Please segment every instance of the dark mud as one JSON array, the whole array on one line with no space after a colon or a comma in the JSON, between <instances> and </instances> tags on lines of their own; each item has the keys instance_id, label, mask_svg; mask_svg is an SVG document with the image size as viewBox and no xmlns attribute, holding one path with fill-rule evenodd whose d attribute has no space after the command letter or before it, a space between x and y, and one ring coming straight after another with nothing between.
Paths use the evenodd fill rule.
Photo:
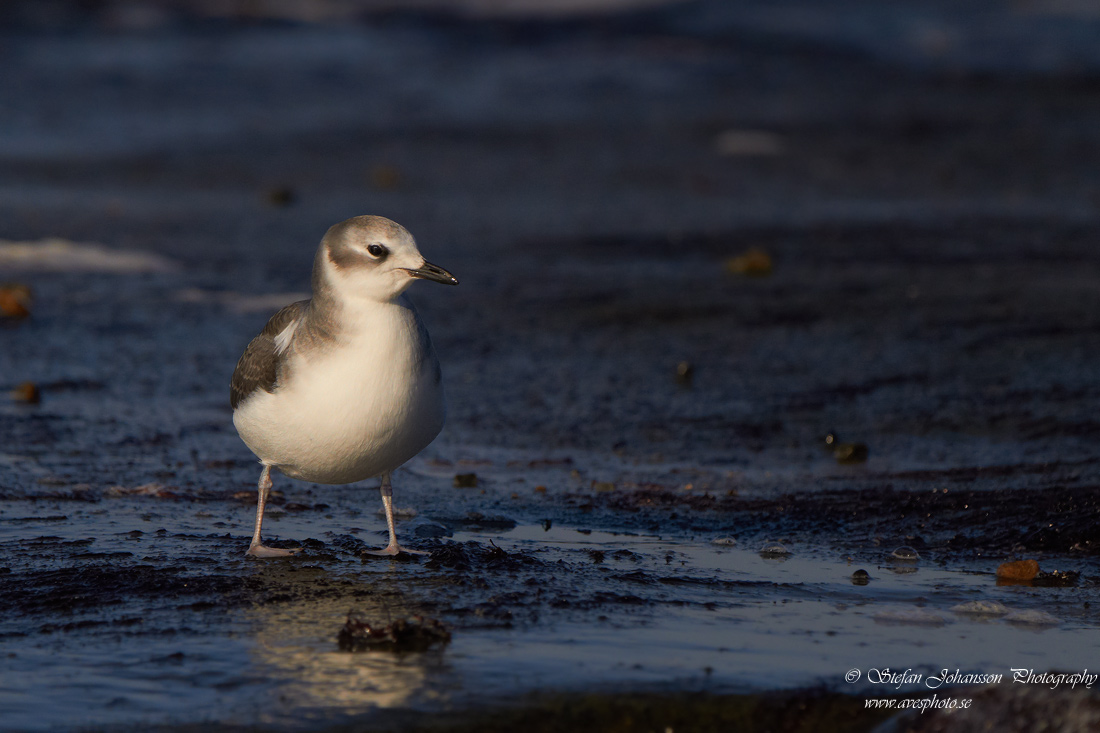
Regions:
<instances>
[{"instance_id":1,"label":"dark mud","mask_svg":"<svg viewBox=\"0 0 1100 733\"><path fill-rule=\"evenodd\" d=\"M838 551L860 557L889 541L901 542L922 551L933 550L944 559L970 559L986 557L1065 555L1086 559L1100 553L1100 492L1094 484L1069 489L1057 481L1048 489L987 490L971 488L979 477L1016 476L1035 470L1035 466L1007 466L945 472L907 472L874 476L865 481L845 481L849 489L825 489L809 494L785 494L775 498L742 499L733 488L724 494L681 490L661 485L622 488L594 494L572 494L565 499L585 512L608 510L627 513L635 525L656 531L670 526L705 531L715 520L737 527L740 535L760 538L779 536L808 540L826 535L828 544ZM1039 472L1057 476L1058 468L1043 466ZM937 486L921 490L921 479L928 479ZM862 483L881 484L882 488L861 488Z\"/></svg>"},{"instance_id":2,"label":"dark mud","mask_svg":"<svg viewBox=\"0 0 1100 733\"><path fill-rule=\"evenodd\" d=\"M0 280L21 295L0 324L0 726L10 729L529 730L870 730L888 715L862 706L866 696L919 696L928 690L846 683L849 669L1078 670L1097 667L1100 319L1100 99L1092 17L992 4L980 14L900 3L866 16L840 3L827 15L792 1L784 24L763 5L698 2L638 15L552 23L367 12L337 25L209 20L172 6L139 28L112 3L88 4L60 27L6 9L0 96L20 111L0 135L0 239L71 241L60 257L22 259L0 242ZM227 380L242 348L275 309L302 296L317 238L334 221L369 211L407 224L426 254L462 279L460 289L412 289L443 363L450 413L444 434L394 477L401 537L431 556L382 559L363 554L386 539L374 486L320 487L277 477L266 531L273 546L302 547L301 555L274 563L246 559L258 470L232 429ZM1043 719L1088 731L1096 692L999 685L973 692L974 719L1024 731ZM451 642L406 654L340 651L337 638L352 609L373 630L422 616L446 626ZM1030 585L999 585L994 571L1005 560L1036 560L1043 574ZM895 730L965 730L962 717L897 718ZM748 251L768 267L730 265ZM828 433L861 450L824 446Z\"/></svg>"}]
</instances>

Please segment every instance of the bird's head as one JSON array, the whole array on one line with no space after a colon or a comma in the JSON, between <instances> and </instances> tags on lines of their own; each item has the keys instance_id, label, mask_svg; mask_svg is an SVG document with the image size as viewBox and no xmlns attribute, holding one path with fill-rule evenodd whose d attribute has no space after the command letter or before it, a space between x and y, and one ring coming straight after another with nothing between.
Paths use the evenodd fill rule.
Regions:
<instances>
[{"instance_id":1,"label":"bird's head","mask_svg":"<svg viewBox=\"0 0 1100 733\"><path fill-rule=\"evenodd\" d=\"M457 286L458 280L447 271L426 261L419 251L413 237L405 228L393 221L380 216L358 216L332 226L323 238L316 257L313 276L315 294L322 289L330 291L342 299L387 302L397 297L417 278Z\"/></svg>"}]
</instances>

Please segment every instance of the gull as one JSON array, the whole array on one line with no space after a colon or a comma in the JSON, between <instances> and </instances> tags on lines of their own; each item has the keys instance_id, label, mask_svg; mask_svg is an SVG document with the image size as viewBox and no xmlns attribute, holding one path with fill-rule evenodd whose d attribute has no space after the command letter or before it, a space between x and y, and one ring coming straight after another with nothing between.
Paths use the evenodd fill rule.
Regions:
<instances>
[{"instance_id":1,"label":"gull","mask_svg":"<svg viewBox=\"0 0 1100 733\"><path fill-rule=\"evenodd\" d=\"M399 224L380 216L357 216L330 227L317 249L312 272L312 299L292 303L278 311L245 349L230 380L234 424L241 438L261 462L255 528L247 555L265 558L291 555L298 551L267 547L261 543L262 522L273 468L290 477L320 484L348 484L378 476L389 535L389 545L370 554L420 553L401 546L397 541L392 500L391 474L432 442L444 425L445 409L441 370L428 332L405 291L416 278L457 286L458 280L445 270L424 260L411 234Z\"/></svg>"}]
</instances>

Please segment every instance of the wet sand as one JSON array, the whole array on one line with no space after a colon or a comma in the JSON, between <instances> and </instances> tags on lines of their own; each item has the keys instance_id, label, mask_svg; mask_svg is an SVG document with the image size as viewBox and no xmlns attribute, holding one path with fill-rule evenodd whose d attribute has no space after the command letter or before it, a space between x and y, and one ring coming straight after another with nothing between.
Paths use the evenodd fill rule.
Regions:
<instances>
[{"instance_id":1,"label":"wet sand","mask_svg":"<svg viewBox=\"0 0 1100 733\"><path fill-rule=\"evenodd\" d=\"M835 25L778 23L761 8L693 2L656 12L554 23L386 13L336 25L244 24L172 16L141 32L84 16L75 30L16 25L4 37L0 98L20 103L0 138L0 239L17 242L59 237L76 248L53 263L19 261L0 243L0 280L31 286L30 315L0 324L0 388L37 384L40 403L0 400L0 702L4 729L339 730L365 725L390 730L728 730L734 722L780 730L871 730L891 713L863 708L866 697L928 695L927 686L869 684L869 670L1081 671L1097 664L1098 349L1100 66L1074 44L1094 19L1046 15L1028 42L1026 10L1001 9L998 43L931 42L988 37L980 18L901 5L887 19L837 7ZM374 485L326 488L278 477L267 537L304 551L286 562L245 559L258 470L231 426L227 381L241 349L275 309L306 291L314 247L328 224L358 213L381 213L407 225L427 256L461 278L459 289L412 288L443 364L450 416L441 438L394 477L400 532L431 557L393 561L362 556L385 539ZM950 688L982 707L974 725L1013 710L1018 731L1042 721L1087 731L1096 691L1004 684ZM352 607L381 626L418 614L448 625L451 643L415 653L341 652L335 639ZM894 720L894 730L969 730L967 719L931 712ZM1034 558L1046 574L1029 585L998 584L999 563ZM866 460L842 463L823 437L866 446ZM771 262L752 277L733 259L755 248ZM959 608L978 600L1005 610L978 616ZM905 29L928 43L884 44Z\"/></svg>"}]
</instances>

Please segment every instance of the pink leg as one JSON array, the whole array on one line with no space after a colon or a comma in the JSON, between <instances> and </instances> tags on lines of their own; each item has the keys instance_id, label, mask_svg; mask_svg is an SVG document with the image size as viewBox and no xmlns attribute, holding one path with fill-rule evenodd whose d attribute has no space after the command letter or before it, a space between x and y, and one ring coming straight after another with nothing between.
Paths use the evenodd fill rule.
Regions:
<instances>
[{"instance_id":1,"label":"pink leg","mask_svg":"<svg viewBox=\"0 0 1100 733\"><path fill-rule=\"evenodd\" d=\"M389 543L384 549L364 552L371 555L392 556L402 553L424 555L431 554L426 552L408 549L398 544L393 513L391 475L387 473L382 475L380 488L389 534Z\"/></svg>"},{"instance_id":2,"label":"pink leg","mask_svg":"<svg viewBox=\"0 0 1100 733\"><path fill-rule=\"evenodd\" d=\"M255 528L251 543L246 553L247 556L253 556L262 558L281 557L293 555L299 552L300 548L292 549L291 550L267 547L262 544L260 539L263 516L268 494L273 484L270 477L270 466L264 464L258 484L258 497Z\"/></svg>"}]
</instances>

